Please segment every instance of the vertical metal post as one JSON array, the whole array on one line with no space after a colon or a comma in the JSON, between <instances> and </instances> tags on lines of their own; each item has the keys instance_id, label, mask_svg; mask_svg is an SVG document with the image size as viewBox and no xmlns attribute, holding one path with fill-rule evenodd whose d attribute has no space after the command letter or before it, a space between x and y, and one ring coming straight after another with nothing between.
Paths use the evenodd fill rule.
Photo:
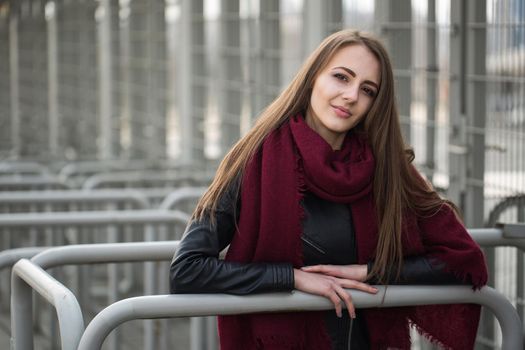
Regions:
<instances>
[{"instance_id":1,"label":"vertical metal post","mask_svg":"<svg viewBox=\"0 0 525 350\"><path fill-rule=\"evenodd\" d=\"M180 43L179 49L177 54L179 63L177 68L178 76L177 82L178 86L177 90L179 107L182 150L181 159L184 164L200 163L204 162L204 134L203 125L206 106L206 85L204 84L207 65L205 59L204 47L205 43L203 13L203 0L181 0L180 33L178 39Z\"/></svg>"},{"instance_id":2,"label":"vertical metal post","mask_svg":"<svg viewBox=\"0 0 525 350\"><path fill-rule=\"evenodd\" d=\"M120 54L119 57L119 70L121 83L120 93L121 99L119 107L120 108L119 133L119 154L123 157L129 157L132 145L132 116L131 79L130 56L131 49L130 30L130 9L129 2L122 1L119 11L123 14L119 16L119 25L118 38Z\"/></svg>"},{"instance_id":3,"label":"vertical metal post","mask_svg":"<svg viewBox=\"0 0 525 350\"><path fill-rule=\"evenodd\" d=\"M45 16L47 24L47 40L48 70L47 74L48 82L48 116L49 120L48 125L48 140L49 150L51 157L57 157L59 148L59 134L58 132L60 123L59 119L58 102L58 59L57 48L58 44L57 29L56 10L57 10L55 2L48 2L45 6Z\"/></svg>"},{"instance_id":4,"label":"vertical metal post","mask_svg":"<svg viewBox=\"0 0 525 350\"><path fill-rule=\"evenodd\" d=\"M11 342L11 350L33 350L34 345L33 340L33 321L32 308L33 304L32 295L32 289L20 278L16 275L12 275L11 282L12 295L16 295L27 302L23 303L15 303L12 297L11 300L11 323L12 327Z\"/></svg>"},{"instance_id":5,"label":"vertical metal post","mask_svg":"<svg viewBox=\"0 0 525 350\"><path fill-rule=\"evenodd\" d=\"M119 276L119 266L115 263L111 263L107 265L108 275L108 306L116 302L119 298L118 288ZM121 332L113 332L108 338L108 345L109 349L114 350L120 349ZM119 242L119 235L118 228L114 225L109 225L107 228L107 243L115 243ZM111 203L106 206L107 211L116 211L116 205Z\"/></svg>"},{"instance_id":6,"label":"vertical metal post","mask_svg":"<svg viewBox=\"0 0 525 350\"><path fill-rule=\"evenodd\" d=\"M449 146L450 153L449 160L449 197L461 206L465 219L465 224L470 227L478 227L483 225L484 207L484 191L483 187L485 148L485 134L479 131L485 128L486 111L485 84L472 79L473 75L485 75L486 43L486 30L481 26L472 26L471 23L486 23L486 4L484 0L478 1L463 0L451 2L451 23L452 31L450 52L451 52L450 64L451 70L450 98L451 104ZM480 329L480 333L486 339L494 339L494 317L483 310ZM494 285L494 262L495 254L493 248L484 250L489 268L489 284ZM490 349L489 345L480 345L480 349Z\"/></svg>"},{"instance_id":7,"label":"vertical metal post","mask_svg":"<svg viewBox=\"0 0 525 350\"><path fill-rule=\"evenodd\" d=\"M99 159L111 159L113 156L113 150L112 131L113 127L112 118L112 106L113 102L112 96L113 92L112 85L112 69L111 16L111 6L109 0L100 0L96 11L97 15L98 53L98 59L99 73L98 78L99 106L99 134L98 153Z\"/></svg>"},{"instance_id":8,"label":"vertical metal post","mask_svg":"<svg viewBox=\"0 0 525 350\"><path fill-rule=\"evenodd\" d=\"M384 39L391 57L396 77L396 83L395 87L403 135L409 144L411 140L410 130L411 126L410 114L412 96L411 91L412 47L412 30L411 26L412 16L411 0L399 0L395 2L375 0L375 10L376 32L380 34Z\"/></svg>"},{"instance_id":9,"label":"vertical metal post","mask_svg":"<svg viewBox=\"0 0 525 350\"><path fill-rule=\"evenodd\" d=\"M180 27L179 44L177 73L178 77L177 81L178 85L177 92L178 96L180 128L181 146L182 151L181 160L184 164L191 164L193 157L193 137L195 124L192 119L194 111L193 108L192 72L193 74L192 53L192 23L194 20L192 10L192 0L181 0L180 5L179 25ZM201 0L196 2L202 4Z\"/></svg>"},{"instance_id":10,"label":"vertical metal post","mask_svg":"<svg viewBox=\"0 0 525 350\"><path fill-rule=\"evenodd\" d=\"M427 36L427 72L431 75L427 77L427 84L426 113L427 117L426 121L427 125L426 130L426 167L430 170L431 174L435 171L435 141L436 143L435 133L437 129L436 124L436 113L438 92L437 87L438 81L437 77L438 69L438 49L438 42L436 15L436 7L435 0L428 0L427 11L427 21L428 25Z\"/></svg>"},{"instance_id":11,"label":"vertical metal post","mask_svg":"<svg viewBox=\"0 0 525 350\"><path fill-rule=\"evenodd\" d=\"M144 262L144 295L154 295L156 291L155 287L157 284L155 273L155 262ZM145 350L150 350L157 349L156 345L156 341L154 327L155 325L154 320L144 320L144 342L143 346ZM146 242L151 242L156 240L155 230L153 225L147 224L144 228L145 232L145 236L144 238Z\"/></svg>"},{"instance_id":12,"label":"vertical metal post","mask_svg":"<svg viewBox=\"0 0 525 350\"><path fill-rule=\"evenodd\" d=\"M256 23L255 36L251 42L256 44L250 47L256 54L250 63L250 67L253 67L253 79L252 83L256 85L251 97L252 115L252 119L261 113L264 108L275 98L280 84L280 57L276 55L280 48L280 33L279 0L259 1L259 17Z\"/></svg>"},{"instance_id":13,"label":"vertical metal post","mask_svg":"<svg viewBox=\"0 0 525 350\"><path fill-rule=\"evenodd\" d=\"M17 158L20 156L21 147L20 122L20 97L19 74L18 24L20 13L20 2L16 1L10 2L9 25L9 49L10 93L11 121L11 136L12 140L11 155Z\"/></svg>"},{"instance_id":14,"label":"vertical metal post","mask_svg":"<svg viewBox=\"0 0 525 350\"><path fill-rule=\"evenodd\" d=\"M483 183L485 168L485 139L486 113L486 82L478 81L467 76L466 108L469 156L467 162L467 185L465 218L467 227L479 227L483 225L484 219L484 194ZM470 26L469 23L486 23L486 0L467 0L467 24L468 28L467 35L467 75L486 76L486 26Z\"/></svg>"},{"instance_id":15,"label":"vertical metal post","mask_svg":"<svg viewBox=\"0 0 525 350\"><path fill-rule=\"evenodd\" d=\"M525 272L525 252L518 250L517 253L517 278L516 293L518 301L516 305L517 311L520 318L522 322L524 334L525 334ZM519 204L517 208L517 222L521 223L525 222L525 204Z\"/></svg>"},{"instance_id":16,"label":"vertical metal post","mask_svg":"<svg viewBox=\"0 0 525 350\"><path fill-rule=\"evenodd\" d=\"M451 26L449 67L450 71L449 98L450 103L449 120L449 185L447 193L448 197L464 211L464 193L466 186L466 134L465 129L466 123L465 118L465 105L464 101L465 93L465 64L466 28L465 0L451 1L450 16L450 26Z\"/></svg>"},{"instance_id":17,"label":"vertical metal post","mask_svg":"<svg viewBox=\"0 0 525 350\"><path fill-rule=\"evenodd\" d=\"M165 40L165 22L164 11L165 5L164 1L147 1L148 7L147 15L148 19L147 26L148 30L147 53L148 69L147 80L148 91L147 108L148 118L153 128L148 141L147 159L154 159L165 158L166 144L166 118L163 95L165 90L165 48L164 44ZM162 40L159 40L159 35Z\"/></svg>"},{"instance_id":18,"label":"vertical metal post","mask_svg":"<svg viewBox=\"0 0 525 350\"><path fill-rule=\"evenodd\" d=\"M313 0L304 0L303 7L303 49L304 51L302 56L305 57L309 55L321 42L327 34L326 15L326 5L323 1Z\"/></svg>"},{"instance_id":19,"label":"vertical metal post","mask_svg":"<svg viewBox=\"0 0 525 350\"><path fill-rule=\"evenodd\" d=\"M472 23L487 23L487 11L486 0L466 0L466 61L465 71L467 75L465 88L466 108L466 137L468 153L466 161L466 179L467 183L465 195L465 224L469 227L481 227L484 222L484 190L483 183L485 171L485 153L486 103L486 83L472 78L469 76L486 76L486 45L487 35L486 26L473 26ZM495 317L484 309L481 327L484 337L495 340ZM495 249L486 254L490 275L495 276ZM489 349L489 346L481 345L480 349Z\"/></svg>"},{"instance_id":20,"label":"vertical metal post","mask_svg":"<svg viewBox=\"0 0 525 350\"><path fill-rule=\"evenodd\" d=\"M219 108L222 127L221 130L221 153L225 152L240 138L240 123L242 92L242 77L240 47L240 29L239 6L239 0L220 0L220 57L222 90L219 102Z\"/></svg>"}]
</instances>

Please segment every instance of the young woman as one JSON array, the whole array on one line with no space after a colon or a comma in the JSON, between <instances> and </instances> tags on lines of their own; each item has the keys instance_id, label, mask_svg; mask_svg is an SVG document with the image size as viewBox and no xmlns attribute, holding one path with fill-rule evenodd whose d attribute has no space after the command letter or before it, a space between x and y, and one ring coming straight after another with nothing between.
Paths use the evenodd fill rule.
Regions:
<instances>
[{"instance_id":1,"label":"young woman","mask_svg":"<svg viewBox=\"0 0 525 350\"><path fill-rule=\"evenodd\" d=\"M199 202L171 266L170 277L172 293L203 293L218 292L238 294L298 290L326 297L333 302L336 311L241 315L219 317L221 349L410 349L409 323L435 342L447 348L462 349L473 348L480 308L470 304L356 310L344 287L372 293L378 292L371 284L426 284L467 283L478 289L486 283L487 275L483 254L458 219L454 205L440 197L411 165L415 154L403 142L395 103L392 67L383 45L372 36L346 29L331 35L312 53L288 87L262 113L253 127L225 156L209 189ZM229 245L226 260L219 260L219 252ZM341 312L344 302L349 313Z\"/></svg>"}]
</instances>

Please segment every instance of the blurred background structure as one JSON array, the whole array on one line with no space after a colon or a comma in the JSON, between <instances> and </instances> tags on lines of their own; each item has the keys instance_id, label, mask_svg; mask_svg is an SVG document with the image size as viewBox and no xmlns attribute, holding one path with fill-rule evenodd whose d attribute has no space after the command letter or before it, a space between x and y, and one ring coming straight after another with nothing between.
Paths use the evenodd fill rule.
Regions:
<instances>
[{"instance_id":1,"label":"blurred background structure","mask_svg":"<svg viewBox=\"0 0 525 350\"><path fill-rule=\"evenodd\" d=\"M200 178L187 181L195 185L206 185L223 155L247 130L267 104L275 98L292 77L309 52L329 33L350 27L372 32L383 38L394 62L399 108L407 142L415 148L417 166L442 193L460 206L467 228L493 226L497 221L525 222L525 1L517 0L117 0L0 0L0 185L3 190L22 189L23 178L37 174L58 180L43 188L80 188L97 173L142 171L166 176L150 187L173 186L169 179L172 172L199 174ZM513 248L499 248L486 251L493 270L491 283L515 304L523 320L525 287L524 254ZM498 333L490 321L485 322L479 338L479 349L496 349ZM141 181L134 187L146 187Z\"/></svg>"}]
</instances>

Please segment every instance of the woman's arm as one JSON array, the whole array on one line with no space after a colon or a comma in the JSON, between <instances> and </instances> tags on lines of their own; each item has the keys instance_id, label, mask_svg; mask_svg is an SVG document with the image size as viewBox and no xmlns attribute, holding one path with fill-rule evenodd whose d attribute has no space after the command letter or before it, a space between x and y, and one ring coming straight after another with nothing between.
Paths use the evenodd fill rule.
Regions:
<instances>
[{"instance_id":1,"label":"woman's arm","mask_svg":"<svg viewBox=\"0 0 525 350\"><path fill-rule=\"evenodd\" d=\"M452 284L462 284L463 282L445 269L445 264L430 259L424 256L414 256L404 259L398 280L394 272L389 273L388 284L395 284L406 285L413 284L425 285ZM366 265L319 265L304 267L304 271L319 273L339 278L353 279L359 281L365 281L370 284L376 284L379 282L375 279L365 279L372 268L374 262L370 262Z\"/></svg>"},{"instance_id":2,"label":"woman's arm","mask_svg":"<svg viewBox=\"0 0 525 350\"><path fill-rule=\"evenodd\" d=\"M235 214L237 200L234 189L234 185L225 193L219 202L215 215L216 225L212 226L209 218L199 221L193 221L188 227L171 264L170 271L170 293L208 293L221 292L241 295L258 292L283 291L291 291L294 287L293 268L291 264L243 263L227 262L219 259L219 253L231 242L235 229Z\"/></svg>"},{"instance_id":3,"label":"woman's arm","mask_svg":"<svg viewBox=\"0 0 525 350\"><path fill-rule=\"evenodd\" d=\"M390 284L408 285L410 284L427 285L452 284L463 284L464 282L454 276L454 274L448 271L445 264L435 259L424 256L412 256L404 259L402 267L400 272L399 279L396 278L396 274L392 271L389 275L388 282ZM369 262L367 265L367 272L370 272L373 266L373 262ZM376 283L376 279L369 279L368 283Z\"/></svg>"}]
</instances>

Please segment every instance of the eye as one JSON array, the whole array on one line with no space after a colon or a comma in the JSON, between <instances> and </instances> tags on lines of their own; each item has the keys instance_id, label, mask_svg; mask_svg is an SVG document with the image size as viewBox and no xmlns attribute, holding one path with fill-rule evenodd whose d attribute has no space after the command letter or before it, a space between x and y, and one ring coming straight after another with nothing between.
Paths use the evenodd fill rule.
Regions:
<instances>
[{"instance_id":1,"label":"eye","mask_svg":"<svg viewBox=\"0 0 525 350\"><path fill-rule=\"evenodd\" d=\"M376 91L373 89L367 86L364 86L362 89L365 93L366 94L371 97L372 97L372 98L376 96Z\"/></svg>"},{"instance_id":2,"label":"eye","mask_svg":"<svg viewBox=\"0 0 525 350\"><path fill-rule=\"evenodd\" d=\"M344 74L340 73L336 73L333 75L336 79L346 82L348 81L348 77Z\"/></svg>"}]
</instances>

